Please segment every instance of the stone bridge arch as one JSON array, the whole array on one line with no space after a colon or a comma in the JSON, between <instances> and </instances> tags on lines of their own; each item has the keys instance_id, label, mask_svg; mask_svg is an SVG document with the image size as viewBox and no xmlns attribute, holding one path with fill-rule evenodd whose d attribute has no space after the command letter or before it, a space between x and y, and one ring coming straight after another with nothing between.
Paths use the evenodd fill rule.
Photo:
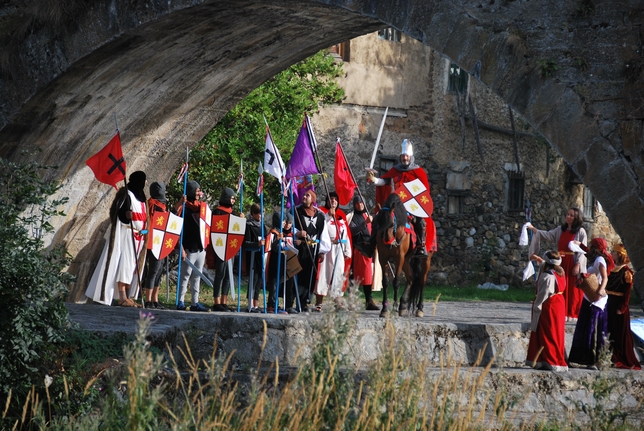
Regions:
<instances>
[{"instance_id":1,"label":"stone bridge arch","mask_svg":"<svg viewBox=\"0 0 644 431\"><path fill-rule=\"evenodd\" d=\"M156 0L71 0L58 9L41 0L22 3L6 2L0 9L2 36L0 91L0 155L19 160L23 150L41 150L32 158L61 167L54 175L63 181L70 201L53 241L66 243L75 258L71 270L79 277L71 297L78 299L99 252L93 246L106 229L105 213L114 192L96 182L83 162L106 142L114 127L113 112L117 112L129 170L144 169L152 179L167 179L188 146L194 145L235 103L271 76L320 49L389 25L421 41L471 72L520 112L560 153L600 201L616 230L623 237L636 269L644 267L644 228L640 222L644 207L642 148L643 89L642 30L644 7L636 0L622 2L570 0L542 2L523 0L474 1L402 0L395 2L376 0L179 0L168 2ZM641 294L644 276L638 273L636 281Z\"/></svg>"}]
</instances>

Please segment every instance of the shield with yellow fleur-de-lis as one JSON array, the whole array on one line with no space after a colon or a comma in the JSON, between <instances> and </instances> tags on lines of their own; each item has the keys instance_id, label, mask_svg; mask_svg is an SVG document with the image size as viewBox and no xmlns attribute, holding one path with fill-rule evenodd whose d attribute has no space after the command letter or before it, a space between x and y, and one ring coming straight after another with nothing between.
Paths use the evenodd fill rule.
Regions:
<instances>
[{"instance_id":1,"label":"shield with yellow fleur-de-lis","mask_svg":"<svg viewBox=\"0 0 644 431\"><path fill-rule=\"evenodd\" d=\"M228 214L223 215L213 215L211 226L211 243L215 252L219 258L226 262L237 254L243 243L246 226L246 219L244 218Z\"/></svg>"},{"instance_id":2,"label":"shield with yellow fleur-de-lis","mask_svg":"<svg viewBox=\"0 0 644 431\"><path fill-rule=\"evenodd\" d=\"M156 212L152 215L150 228L151 232L151 237L147 245L152 251L155 257L159 260L164 259L176 246L179 240L183 223L183 219L169 212Z\"/></svg>"},{"instance_id":3,"label":"shield with yellow fleur-de-lis","mask_svg":"<svg viewBox=\"0 0 644 431\"><path fill-rule=\"evenodd\" d=\"M433 201L431 197L429 189L418 179L404 183L399 188L394 191L401 199L402 203L410 214L423 218L427 218L431 216L433 212Z\"/></svg>"},{"instance_id":4,"label":"shield with yellow fleur-de-lis","mask_svg":"<svg viewBox=\"0 0 644 431\"><path fill-rule=\"evenodd\" d=\"M205 249L209 243L210 239L210 232L211 226L210 226L212 214L211 210L206 202L201 202L200 205L200 215L199 213L200 221L199 219L200 236L202 247Z\"/></svg>"}]
</instances>

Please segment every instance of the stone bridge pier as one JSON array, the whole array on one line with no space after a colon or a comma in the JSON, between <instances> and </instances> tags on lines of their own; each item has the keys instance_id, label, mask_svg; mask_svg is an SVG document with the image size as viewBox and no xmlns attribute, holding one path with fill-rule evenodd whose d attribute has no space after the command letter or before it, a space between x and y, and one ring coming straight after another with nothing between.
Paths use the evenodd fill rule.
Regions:
<instances>
[{"instance_id":1,"label":"stone bridge pier","mask_svg":"<svg viewBox=\"0 0 644 431\"><path fill-rule=\"evenodd\" d=\"M65 243L75 259L70 269L78 278L71 297L79 300L100 252L106 227L107 208L115 192L95 179L83 162L106 143L114 129L114 112L118 118L129 171L144 169L152 180L167 180L182 157L232 106L268 78L322 48L390 25L436 50L476 76L526 118L564 158L602 204L617 233L623 238L636 270L644 267L644 226L640 221L644 212L644 170L642 144L644 109L644 60L642 49L644 7L639 0L612 2L607 0L515 1L377 0L88 0L51 2L33 0L4 2L0 10L0 156L16 160L28 157L59 168L50 174L64 183L61 193L70 197L65 218L58 220L52 243ZM644 272L636 274L636 288L644 299Z\"/></svg>"}]
</instances>

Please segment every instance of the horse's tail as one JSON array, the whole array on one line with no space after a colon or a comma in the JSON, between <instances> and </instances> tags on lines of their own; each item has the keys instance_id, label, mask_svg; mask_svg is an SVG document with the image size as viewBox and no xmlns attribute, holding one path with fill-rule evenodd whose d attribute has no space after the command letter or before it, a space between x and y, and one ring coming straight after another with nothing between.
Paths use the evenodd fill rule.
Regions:
<instances>
[{"instance_id":1,"label":"horse's tail","mask_svg":"<svg viewBox=\"0 0 644 431\"><path fill-rule=\"evenodd\" d=\"M410 262L413 274L413 279L411 284L409 297L410 303L414 306L419 303L422 299L424 288L424 283L423 276L422 259L418 258L412 258Z\"/></svg>"}]
</instances>

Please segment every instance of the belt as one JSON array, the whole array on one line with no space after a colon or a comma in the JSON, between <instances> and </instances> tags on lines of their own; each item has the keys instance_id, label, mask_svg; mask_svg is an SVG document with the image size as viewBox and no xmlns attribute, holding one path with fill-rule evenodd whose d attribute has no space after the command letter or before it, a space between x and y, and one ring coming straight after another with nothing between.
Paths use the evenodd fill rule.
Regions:
<instances>
[{"instance_id":1,"label":"belt","mask_svg":"<svg viewBox=\"0 0 644 431\"><path fill-rule=\"evenodd\" d=\"M622 292L608 291L607 289L606 293L609 295L617 296L622 297L624 296L624 293Z\"/></svg>"},{"instance_id":2,"label":"belt","mask_svg":"<svg viewBox=\"0 0 644 431\"><path fill-rule=\"evenodd\" d=\"M126 224L126 229L132 229L133 231L133 235L135 239L135 240L140 241L143 239L144 239L144 235L148 233L147 232L146 230L141 230L133 229L131 226L127 225Z\"/></svg>"},{"instance_id":3,"label":"belt","mask_svg":"<svg viewBox=\"0 0 644 431\"><path fill-rule=\"evenodd\" d=\"M559 251L557 252L561 255L573 255L576 253L569 251Z\"/></svg>"}]
</instances>

